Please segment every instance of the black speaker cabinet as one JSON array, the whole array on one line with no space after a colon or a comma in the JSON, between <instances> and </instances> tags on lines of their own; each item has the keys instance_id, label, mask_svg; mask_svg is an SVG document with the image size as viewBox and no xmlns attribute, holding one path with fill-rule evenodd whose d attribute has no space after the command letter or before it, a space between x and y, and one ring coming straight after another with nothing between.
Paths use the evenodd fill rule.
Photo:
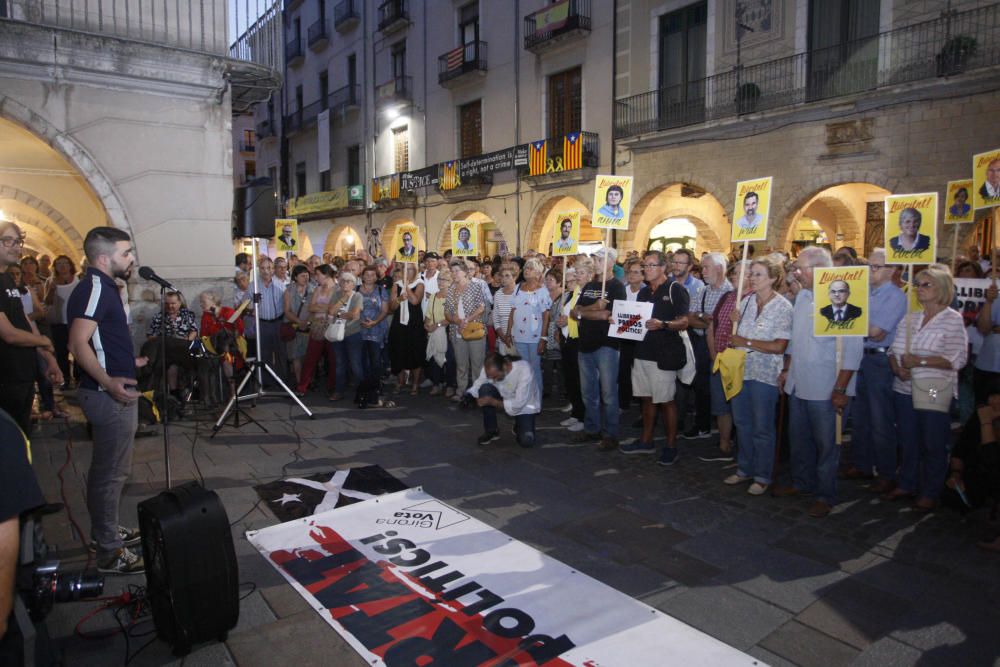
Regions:
<instances>
[{"instance_id":1,"label":"black speaker cabinet","mask_svg":"<svg viewBox=\"0 0 1000 667\"><path fill-rule=\"evenodd\" d=\"M237 624L239 613L238 570L228 517L218 495L193 481L172 488L137 505L147 582L147 592L158 637L172 645L175 655L187 655L193 644L214 639L224 641L229 630Z\"/></svg>"},{"instance_id":2,"label":"black speaker cabinet","mask_svg":"<svg viewBox=\"0 0 1000 667\"><path fill-rule=\"evenodd\" d=\"M273 188L273 184L269 178L258 178L243 186L235 188L234 192L233 213L233 237L238 238L242 237L271 238L275 236L275 219L277 215L277 203Z\"/></svg>"}]
</instances>

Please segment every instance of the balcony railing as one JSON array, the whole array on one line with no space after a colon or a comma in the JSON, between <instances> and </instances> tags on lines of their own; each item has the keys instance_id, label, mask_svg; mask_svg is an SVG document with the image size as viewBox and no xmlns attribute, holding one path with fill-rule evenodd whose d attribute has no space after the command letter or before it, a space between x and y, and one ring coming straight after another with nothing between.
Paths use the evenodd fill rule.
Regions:
<instances>
[{"instance_id":1,"label":"balcony railing","mask_svg":"<svg viewBox=\"0 0 1000 667\"><path fill-rule=\"evenodd\" d=\"M546 139L546 157L545 172L532 173L530 166L526 175L537 176L561 173L586 168L596 168L600 165L599 145L599 135L595 132L579 132L581 145L579 156L566 154L566 135L560 135L552 137ZM529 165L530 165L530 150L529 152Z\"/></svg>"},{"instance_id":2,"label":"balcony railing","mask_svg":"<svg viewBox=\"0 0 1000 667\"><path fill-rule=\"evenodd\" d=\"M334 91L329 94L328 99L329 108L334 112L340 112L347 109L360 106L360 84L354 84L345 86Z\"/></svg>"},{"instance_id":3,"label":"balcony railing","mask_svg":"<svg viewBox=\"0 0 1000 667\"><path fill-rule=\"evenodd\" d=\"M304 55L302 45L301 37L297 37L288 41L285 48L285 55L286 63L290 66L295 66L301 64L304 60Z\"/></svg>"},{"instance_id":4,"label":"balcony railing","mask_svg":"<svg viewBox=\"0 0 1000 667\"><path fill-rule=\"evenodd\" d=\"M386 0L378 6L378 29L383 32L392 32L400 29L409 23L408 0Z\"/></svg>"},{"instance_id":5,"label":"balcony railing","mask_svg":"<svg viewBox=\"0 0 1000 667\"><path fill-rule=\"evenodd\" d=\"M732 70L686 84L668 87L615 101L614 133L616 138L621 138L833 98L1000 65L1000 3L878 34L871 37Z\"/></svg>"},{"instance_id":6,"label":"balcony railing","mask_svg":"<svg viewBox=\"0 0 1000 667\"><path fill-rule=\"evenodd\" d=\"M255 144L244 142L240 142L240 152L247 153L255 153Z\"/></svg>"},{"instance_id":7,"label":"balcony railing","mask_svg":"<svg viewBox=\"0 0 1000 667\"><path fill-rule=\"evenodd\" d=\"M329 22L325 19L320 19L313 23L308 29L307 35L308 47L315 50L321 49L327 45L329 38Z\"/></svg>"},{"instance_id":8,"label":"balcony railing","mask_svg":"<svg viewBox=\"0 0 1000 667\"><path fill-rule=\"evenodd\" d=\"M354 27L360 20L360 14L358 8L358 4L359 0L344 0L336 5L334 12L334 28L339 31L347 31Z\"/></svg>"},{"instance_id":9,"label":"balcony railing","mask_svg":"<svg viewBox=\"0 0 1000 667\"><path fill-rule=\"evenodd\" d=\"M487 42L477 41L458 47L439 57L439 83L443 85L471 72L487 72Z\"/></svg>"},{"instance_id":10,"label":"balcony railing","mask_svg":"<svg viewBox=\"0 0 1000 667\"><path fill-rule=\"evenodd\" d=\"M276 135L274 124L271 120L265 119L258 123L255 128L255 133L258 140Z\"/></svg>"},{"instance_id":11,"label":"balcony railing","mask_svg":"<svg viewBox=\"0 0 1000 667\"><path fill-rule=\"evenodd\" d=\"M314 123L319 113L326 108L324 100L318 100L299 109L285 116L284 121L284 129L287 134L293 133L306 128Z\"/></svg>"},{"instance_id":12,"label":"balcony railing","mask_svg":"<svg viewBox=\"0 0 1000 667\"><path fill-rule=\"evenodd\" d=\"M401 101L408 101L412 99L412 76L397 76L376 87L376 104L382 104Z\"/></svg>"},{"instance_id":13,"label":"balcony railing","mask_svg":"<svg viewBox=\"0 0 1000 667\"><path fill-rule=\"evenodd\" d=\"M584 34L590 32L591 26L590 0L561 0L525 17L524 22L524 48L537 52L560 40L574 34Z\"/></svg>"}]
</instances>

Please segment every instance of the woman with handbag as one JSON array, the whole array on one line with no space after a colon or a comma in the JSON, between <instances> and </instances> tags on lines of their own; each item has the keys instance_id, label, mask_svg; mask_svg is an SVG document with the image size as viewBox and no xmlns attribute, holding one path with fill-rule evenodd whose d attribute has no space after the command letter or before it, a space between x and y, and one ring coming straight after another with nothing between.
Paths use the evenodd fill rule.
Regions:
<instances>
[{"instance_id":1,"label":"woman with handbag","mask_svg":"<svg viewBox=\"0 0 1000 667\"><path fill-rule=\"evenodd\" d=\"M403 390L407 372L411 386L411 395L418 395L421 378L421 372L426 355L427 338L423 320L422 307L425 285L419 277L416 264L407 264L402 278L394 285L390 294L390 310L395 313L389 332L389 349L391 372L398 377L397 393Z\"/></svg>"},{"instance_id":2,"label":"woman with handbag","mask_svg":"<svg viewBox=\"0 0 1000 667\"><path fill-rule=\"evenodd\" d=\"M303 310L308 303L311 295L309 287L309 276L308 269L302 265L298 265L292 270L291 281L284 293L284 321L279 330L279 336L286 345L288 358L291 363L296 385L300 383L303 360L308 346L308 313L303 317Z\"/></svg>"},{"instance_id":3,"label":"woman with handbag","mask_svg":"<svg viewBox=\"0 0 1000 667\"><path fill-rule=\"evenodd\" d=\"M540 396L543 392L543 381L541 359L547 347L547 332L549 320L549 310L552 306L552 300L547 289L542 283L544 266L538 258L529 258L522 269L524 280L516 289L511 301L511 308L505 328L507 337L513 340L518 356L527 362L532 369Z\"/></svg>"},{"instance_id":4,"label":"woman with handbag","mask_svg":"<svg viewBox=\"0 0 1000 667\"><path fill-rule=\"evenodd\" d=\"M370 265L362 270L362 284L359 291L363 300L361 316L364 379L358 393L357 403L362 410L369 405L378 403L380 394L382 367L382 348L385 343L390 300L386 291L378 283L378 272L376 266Z\"/></svg>"},{"instance_id":5,"label":"woman with handbag","mask_svg":"<svg viewBox=\"0 0 1000 667\"><path fill-rule=\"evenodd\" d=\"M427 345L426 358L429 378L433 384L429 395L439 395L445 393L447 381L446 365L448 357L447 320L445 316L445 301L452 282L451 271L440 271L437 277L437 283L438 291L429 298L427 311L424 320L424 327L427 334Z\"/></svg>"},{"instance_id":6,"label":"woman with handbag","mask_svg":"<svg viewBox=\"0 0 1000 667\"><path fill-rule=\"evenodd\" d=\"M309 328L307 348L296 393L300 397L306 394L320 359L325 356L327 363L327 391L330 396L334 395L336 379L336 364L332 346L325 338L325 332L332 321L327 312L336 292L335 271L328 265L321 265L316 268L315 278L317 286L312 292L308 308L308 318Z\"/></svg>"},{"instance_id":7,"label":"woman with handbag","mask_svg":"<svg viewBox=\"0 0 1000 667\"><path fill-rule=\"evenodd\" d=\"M470 375L476 379L482 371L486 351L483 319L485 308L483 290L471 281L467 264L461 259L453 259L449 265L453 280L453 284L446 299L445 310L446 319L449 323L449 337L452 342L456 359L457 375L457 384L455 393L451 400L459 403L470 384Z\"/></svg>"},{"instance_id":8,"label":"woman with handbag","mask_svg":"<svg viewBox=\"0 0 1000 667\"><path fill-rule=\"evenodd\" d=\"M950 307L954 294L953 281L948 271L940 268L929 268L917 274L915 285L917 299L924 311L908 314L899 324L889 355L890 368L896 377L893 387L901 462L897 488L882 495L884 501L915 497L914 510L926 512L935 508L945 480L951 436L950 410L952 399L957 397L958 370L964 367L967 359L968 341L962 315Z\"/></svg>"},{"instance_id":9,"label":"woman with handbag","mask_svg":"<svg viewBox=\"0 0 1000 667\"><path fill-rule=\"evenodd\" d=\"M333 318L338 327L342 326L343 330L333 337L326 333L327 340L331 340L336 362L336 385L335 392L330 398L331 402L343 399L346 390L348 366L356 383L360 387L364 378L361 327L361 312L363 305L363 299L356 289L358 280L351 271L345 269L339 273L337 279L340 289L339 293L328 309L328 315Z\"/></svg>"}]
</instances>

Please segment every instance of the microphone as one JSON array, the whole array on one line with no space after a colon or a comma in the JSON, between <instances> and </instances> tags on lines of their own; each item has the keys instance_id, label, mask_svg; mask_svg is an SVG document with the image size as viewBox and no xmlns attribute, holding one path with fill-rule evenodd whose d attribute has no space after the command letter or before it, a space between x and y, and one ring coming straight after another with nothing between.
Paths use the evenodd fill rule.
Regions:
<instances>
[{"instance_id":1,"label":"microphone","mask_svg":"<svg viewBox=\"0 0 1000 667\"><path fill-rule=\"evenodd\" d=\"M147 266L143 266L138 269L139 276L146 280L154 281L162 287L166 289L173 290L175 289L170 282L157 275L151 267Z\"/></svg>"}]
</instances>

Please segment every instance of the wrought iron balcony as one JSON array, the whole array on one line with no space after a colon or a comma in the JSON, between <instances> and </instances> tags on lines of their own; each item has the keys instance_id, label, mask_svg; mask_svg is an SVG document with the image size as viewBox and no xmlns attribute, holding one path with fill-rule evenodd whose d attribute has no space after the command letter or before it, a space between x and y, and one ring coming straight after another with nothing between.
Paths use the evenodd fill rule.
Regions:
<instances>
[{"instance_id":1,"label":"wrought iron balcony","mask_svg":"<svg viewBox=\"0 0 1000 667\"><path fill-rule=\"evenodd\" d=\"M331 92L328 96L328 104L331 111L339 113L360 107L361 99L360 84L348 85Z\"/></svg>"},{"instance_id":2,"label":"wrought iron balcony","mask_svg":"<svg viewBox=\"0 0 1000 667\"><path fill-rule=\"evenodd\" d=\"M376 87L376 104L385 104L395 102L411 101L413 94L412 76L401 76L395 77Z\"/></svg>"},{"instance_id":3,"label":"wrought iron balcony","mask_svg":"<svg viewBox=\"0 0 1000 667\"><path fill-rule=\"evenodd\" d=\"M359 0L344 0L336 5L334 12L334 27L337 31L346 32L356 26L360 21L360 13L358 7Z\"/></svg>"},{"instance_id":4,"label":"wrought iron balcony","mask_svg":"<svg viewBox=\"0 0 1000 667\"><path fill-rule=\"evenodd\" d=\"M285 49L285 54L286 64L293 67L302 64L304 61L304 56L301 38L297 37L294 39L287 42Z\"/></svg>"},{"instance_id":5,"label":"wrought iron balcony","mask_svg":"<svg viewBox=\"0 0 1000 667\"><path fill-rule=\"evenodd\" d=\"M255 153L255 144L246 142L240 142L240 152L245 153Z\"/></svg>"},{"instance_id":6,"label":"wrought iron balcony","mask_svg":"<svg viewBox=\"0 0 1000 667\"><path fill-rule=\"evenodd\" d=\"M682 85L667 87L615 101L614 126L615 138L622 138L804 104L958 74L966 71L1000 65L1000 3L877 34L871 37L735 69Z\"/></svg>"},{"instance_id":7,"label":"wrought iron balcony","mask_svg":"<svg viewBox=\"0 0 1000 667\"><path fill-rule=\"evenodd\" d=\"M439 57L439 82L442 86L449 87L456 82L466 74L474 72L484 75L487 70L487 42L477 41L458 47Z\"/></svg>"},{"instance_id":8,"label":"wrought iron balcony","mask_svg":"<svg viewBox=\"0 0 1000 667\"><path fill-rule=\"evenodd\" d=\"M299 109L289 114L284 117L284 129L286 134L292 134L303 129L306 129L314 123L319 113L326 108L324 100L318 100Z\"/></svg>"},{"instance_id":9,"label":"wrought iron balcony","mask_svg":"<svg viewBox=\"0 0 1000 667\"><path fill-rule=\"evenodd\" d=\"M574 142L569 141L570 135L562 135L546 138L546 152L544 165L533 165L531 145L538 142L530 142L528 154L529 166L524 175L535 177L557 174L588 168L597 168L600 163L599 149L600 145L598 133L582 131L578 133L579 150L574 154L573 149Z\"/></svg>"},{"instance_id":10,"label":"wrought iron balcony","mask_svg":"<svg viewBox=\"0 0 1000 667\"><path fill-rule=\"evenodd\" d=\"M386 0L378 6L378 28L381 32L388 33L394 32L403 28L409 24L409 5L408 0Z\"/></svg>"},{"instance_id":11,"label":"wrought iron balcony","mask_svg":"<svg viewBox=\"0 0 1000 667\"><path fill-rule=\"evenodd\" d=\"M562 0L524 17L524 48L537 54L573 37L589 34L591 28L591 13L590 0Z\"/></svg>"},{"instance_id":12,"label":"wrought iron balcony","mask_svg":"<svg viewBox=\"0 0 1000 667\"><path fill-rule=\"evenodd\" d=\"M307 33L308 47L316 52L326 47L329 41L329 22L324 18L313 23L309 28Z\"/></svg>"}]
</instances>

